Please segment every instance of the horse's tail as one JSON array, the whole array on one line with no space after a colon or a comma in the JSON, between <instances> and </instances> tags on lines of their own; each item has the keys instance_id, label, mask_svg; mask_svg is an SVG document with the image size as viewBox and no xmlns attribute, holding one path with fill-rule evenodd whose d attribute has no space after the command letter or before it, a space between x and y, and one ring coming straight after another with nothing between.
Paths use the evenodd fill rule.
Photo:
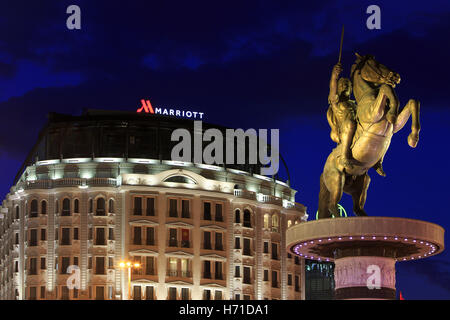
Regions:
<instances>
[{"instance_id":1,"label":"horse's tail","mask_svg":"<svg viewBox=\"0 0 450 320\"><path fill-rule=\"evenodd\" d=\"M323 177L323 172L320 177L320 190L319 195L318 214L318 218L320 219L325 218L329 218L330 216L329 207L330 197L330 193L327 188L324 182Z\"/></svg>"}]
</instances>

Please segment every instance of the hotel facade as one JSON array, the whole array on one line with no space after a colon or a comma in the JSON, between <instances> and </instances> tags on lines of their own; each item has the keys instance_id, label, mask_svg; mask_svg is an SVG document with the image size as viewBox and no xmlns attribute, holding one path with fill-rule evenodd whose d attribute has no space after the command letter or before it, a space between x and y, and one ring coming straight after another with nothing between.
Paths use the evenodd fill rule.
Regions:
<instances>
[{"instance_id":1,"label":"hotel facade","mask_svg":"<svg viewBox=\"0 0 450 320\"><path fill-rule=\"evenodd\" d=\"M52 114L16 177L14 184L0 206L0 299L23 300L79 299L192 300L222 300L305 299L305 261L286 252L286 231L288 227L306 220L306 207L294 201L296 191L275 177L259 176L260 165L213 166L188 162L175 162L170 160L170 151L174 144L170 139L172 130L179 128L193 129L193 121L160 116L123 112L88 110L80 116ZM139 265L129 269L120 264L127 261ZM226 128L204 124L204 128Z\"/></svg>"}]
</instances>

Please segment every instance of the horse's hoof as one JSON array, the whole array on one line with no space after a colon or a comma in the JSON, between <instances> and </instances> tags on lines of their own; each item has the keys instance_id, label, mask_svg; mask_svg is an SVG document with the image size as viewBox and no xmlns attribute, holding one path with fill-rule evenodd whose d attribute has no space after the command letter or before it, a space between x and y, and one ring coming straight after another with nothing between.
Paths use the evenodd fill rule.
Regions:
<instances>
[{"instance_id":1,"label":"horse's hoof","mask_svg":"<svg viewBox=\"0 0 450 320\"><path fill-rule=\"evenodd\" d=\"M408 136L408 143L410 147L415 148L417 146L419 138L418 134L416 134L410 133Z\"/></svg>"}]
</instances>

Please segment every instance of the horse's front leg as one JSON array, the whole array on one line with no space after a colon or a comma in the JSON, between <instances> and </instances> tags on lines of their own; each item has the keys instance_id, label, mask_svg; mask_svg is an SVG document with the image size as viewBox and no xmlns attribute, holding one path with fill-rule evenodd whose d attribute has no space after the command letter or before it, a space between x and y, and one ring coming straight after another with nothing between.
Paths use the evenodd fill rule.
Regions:
<instances>
[{"instance_id":1,"label":"horse's front leg","mask_svg":"<svg viewBox=\"0 0 450 320\"><path fill-rule=\"evenodd\" d=\"M411 132L408 137L408 143L411 147L415 148L418 144L420 128L420 102L414 99L410 99L398 116L393 128L393 132L395 133L402 129L408 120L411 114L412 116Z\"/></svg>"}]
</instances>

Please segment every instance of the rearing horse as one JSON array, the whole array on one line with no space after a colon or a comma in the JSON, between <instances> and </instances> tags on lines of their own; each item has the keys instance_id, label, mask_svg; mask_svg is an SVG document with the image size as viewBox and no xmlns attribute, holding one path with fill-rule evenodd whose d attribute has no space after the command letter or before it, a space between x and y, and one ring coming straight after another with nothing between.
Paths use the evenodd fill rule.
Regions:
<instances>
[{"instance_id":1,"label":"rearing horse","mask_svg":"<svg viewBox=\"0 0 450 320\"><path fill-rule=\"evenodd\" d=\"M412 121L411 132L408 137L408 144L415 149L418 143L420 127L419 116L420 103L411 98L399 114L399 101L393 88L400 82L400 76L375 60L373 56L369 55L361 56L356 53L357 58L351 69L351 81L353 85L353 91L357 105L356 117L357 127L353 140L351 150L356 163L351 169L344 168L338 161L342 151L342 146L338 145L330 154L327 159L320 179L319 210L318 219L339 217L338 203L341 199L343 192L350 194L353 200L353 211L358 216L367 216L364 207L370 180L367 171L383 158L390 145L392 135L402 129L412 114Z\"/></svg>"}]
</instances>

